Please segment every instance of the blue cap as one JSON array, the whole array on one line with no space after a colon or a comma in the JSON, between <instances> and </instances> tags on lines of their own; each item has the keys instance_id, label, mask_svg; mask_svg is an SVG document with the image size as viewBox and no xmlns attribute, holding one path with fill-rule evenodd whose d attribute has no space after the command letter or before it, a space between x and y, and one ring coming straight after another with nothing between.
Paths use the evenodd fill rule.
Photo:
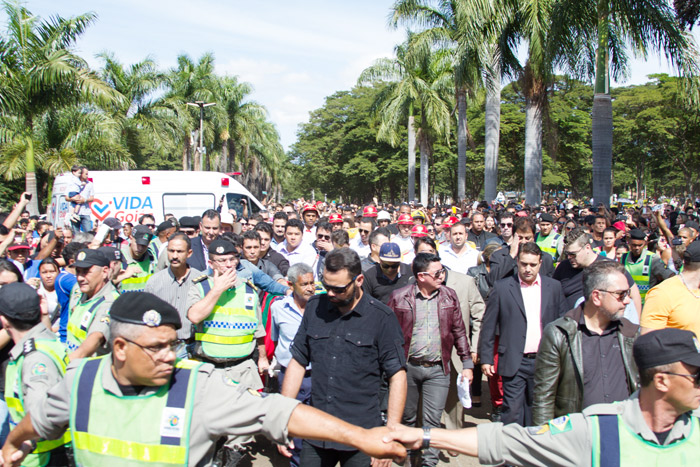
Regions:
<instances>
[{"instance_id":1,"label":"blue cap","mask_svg":"<svg viewBox=\"0 0 700 467\"><path fill-rule=\"evenodd\" d=\"M386 262L401 262L401 251L399 245L391 242L388 242L383 244L380 248L379 259Z\"/></svg>"}]
</instances>

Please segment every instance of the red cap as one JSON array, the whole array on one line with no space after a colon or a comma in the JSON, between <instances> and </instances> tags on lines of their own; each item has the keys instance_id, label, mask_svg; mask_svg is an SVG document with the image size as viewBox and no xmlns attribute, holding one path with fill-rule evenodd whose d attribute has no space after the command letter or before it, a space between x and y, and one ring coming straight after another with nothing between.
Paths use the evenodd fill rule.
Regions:
<instances>
[{"instance_id":1,"label":"red cap","mask_svg":"<svg viewBox=\"0 0 700 467\"><path fill-rule=\"evenodd\" d=\"M343 223L343 219L341 215L341 214L336 213L332 213L329 217L329 223Z\"/></svg>"},{"instance_id":2,"label":"red cap","mask_svg":"<svg viewBox=\"0 0 700 467\"><path fill-rule=\"evenodd\" d=\"M364 207L363 213L363 217L377 217L378 213L376 207L371 205L369 206Z\"/></svg>"},{"instance_id":3,"label":"red cap","mask_svg":"<svg viewBox=\"0 0 700 467\"><path fill-rule=\"evenodd\" d=\"M528 216L527 212L523 211L519 211L515 213L516 218L517 217L528 217Z\"/></svg>"},{"instance_id":4,"label":"red cap","mask_svg":"<svg viewBox=\"0 0 700 467\"><path fill-rule=\"evenodd\" d=\"M411 233L412 238L413 237L424 237L428 236L428 232L426 226L422 224L418 224L413 226Z\"/></svg>"},{"instance_id":5,"label":"red cap","mask_svg":"<svg viewBox=\"0 0 700 467\"><path fill-rule=\"evenodd\" d=\"M413 219L410 214L401 214L398 219L397 224L402 225L412 225L414 224Z\"/></svg>"},{"instance_id":6,"label":"red cap","mask_svg":"<svg viewBox=\"0 0 700 467\"><path fill-rule=\"evenodd\" d=\"M302 213L309 211L316 211L317 215L318 214L318 210L315 205L311 204L305 204L302 209Z\"/></svg>"},{"instance_id":7,"label":"red cap","mask_svg":"<svg viewBox=\"0 0 700 467\"><path fill-rule=\"evenodd\" d=\"M459 219L455 216L450 216L443 220L443 226L444 228L448 228L455 224L459 222Z\"/></svg>"},{"instance_id":8,"label":"red cap","mask_svg":"<svg viewBox=\"0 0 700 467\"><path fill-rule=\"evenodd\" d=\"M622 231L626 232L627 229L624 221L619 221L612 224L612 227L616 228L618 231Z\"/></svg>"}]
</instances>

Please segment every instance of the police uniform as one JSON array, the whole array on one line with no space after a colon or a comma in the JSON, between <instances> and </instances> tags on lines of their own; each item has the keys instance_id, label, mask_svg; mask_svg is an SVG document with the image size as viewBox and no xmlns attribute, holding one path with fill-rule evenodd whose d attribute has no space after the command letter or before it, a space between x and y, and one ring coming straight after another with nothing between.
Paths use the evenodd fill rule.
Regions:
<instances>
[{"instance_id":1,"label":"police uniform","mask_svg":"<svg viewBox=\"0 0 700 467\"><path fill-rule=\"evenodd\" d=\"M6 370L5 389L5 398L10 415L10 425L13 429L27 412L35 413L41 410L43 399L47 391L62 379L67 362L65 345L59 342L55 335L40 322L33 327L12 347ZM39 298L35 290L25 284L15 283L6 285L0 293L0 313L11 319L20 319L34 323L40 319ZM24 460L23 466L61 465L67 461L64 446L70 442L70 435L67 433L55 440L39 439L35 451Z\"/></svg>"},{"instance_id":2,"label":"police uniform","mask_svg":"<svg viewBox=\"0 0 700 467\"><path fill-rule=\"evenodd\" d=\"M49 390L43 409L32 413L32 425L41 437L57 438L70 426L74 434L73 445L77 463L85 465L180 465L205 466L211 463L217 438L228 435L249 436L260 432L277 443L287 443L287 423L298 401L278 395L262 395L232 380L225 371L214 368L211 364L183 360L177 361L169 385L157 387L136 387L119 385L110 369L111 354L97 359L84 359L70 363L64 380ZM149 326L172 324L176 329L180 327L180 317L175 309L152 294L136 293L121 296L112 310L112 319L133 323L135 315L142 314L142 324ZM139 390L136 395L129 392Z\"/></svg>"},{"instance_id":3,"label":"police uniform","mask_svg":"<svg viewBox=\"0 0 700 467\"><path fill-rule=\"evenodd\" d=\"M132 277L122 280L120 284L120 292L138 292L143 291L148 280L154 272L156 263L150 251L148 249L140 260L133 259L131 248L127 247L122 249L122 254L125 261L126 267L133 266L139 267L140 271ZM148 227L139 225L135 227L132 233L133 240L139 245L148 246L153 238L153 234Z\"/></svg>"},{"instance_id":4,"label":"police uniform","mask_svg":"<svg viewBox=\"0 0 700 467\"><path fill-rule=\"evenodd\" d=\"M67 328L67 343L69 351L75 351L89 335L95 332L100 332L105 338L105 345L99 348L95 354L102 355L108 352L108 345L110 341L109 324L109 310L113 303L119 295L110 280L90 298L84 293L80 293L77 283L70 298L69 307L71 312ZM97 250L86 249L78 253L75 267L88 268L95 265L102 267L109 266L109 259L102 253Z\"/></svg>"}]
</instances>

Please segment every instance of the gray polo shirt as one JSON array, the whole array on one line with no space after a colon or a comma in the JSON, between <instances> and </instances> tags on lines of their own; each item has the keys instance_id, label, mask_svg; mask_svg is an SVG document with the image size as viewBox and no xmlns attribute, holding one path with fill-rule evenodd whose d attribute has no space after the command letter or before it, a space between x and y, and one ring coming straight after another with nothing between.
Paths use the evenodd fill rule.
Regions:
<instances>
[{"instance_id":1,"label":"gray polo shirt","mask_svg":"<svg viewBox=\"0 0 700 467\"><path fill-rule=\"evenodd\" d=\"M202 275L201 272L193 268L188 268L188 272L180 282L176 279L170 267L167 268L152 275L146 284L144 291L151 293L157 296L173 306L178 310L182 323L182 327L177 332L178 338L184 340L189 339L192 335L192 323L188 320L187 315L188 308L187 303L189 291L193 284L193 280Z\"/></svg>"}]
</instances>

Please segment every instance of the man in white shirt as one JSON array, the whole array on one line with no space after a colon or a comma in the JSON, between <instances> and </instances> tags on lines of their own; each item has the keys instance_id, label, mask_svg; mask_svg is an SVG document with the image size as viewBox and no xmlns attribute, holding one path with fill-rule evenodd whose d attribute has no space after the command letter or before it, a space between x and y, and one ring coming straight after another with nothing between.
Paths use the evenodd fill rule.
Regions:
<instances>
[{"instance_id":1,"label":"man in white shirt","mask_svg":"<svg viewBox=\"0 0 700 467\"><path fill-rule=\"evenodd\" d=\"M398 234L392 235L391 242L398 244L402 255L402 263L409 264L412 262L413 242L411 235L412 228L414 224L410 214L401 214L397 221Z\"/></svg>"},{"instance_id":2,"label":"man in white shirt","mask_svg":"<svg viewBox=\"0 0 700 467\"><path fill-rule=\"evenodd\" d=\"M311 204L306 204L302 209L302 216L304 225L303 234L303 242L311 246L316 240L316 227L315 225L319 217L318 209L315 205Z\"/></svg>"},{"instance_id":3,"label":"man in white shirt","mask_svg":"<svg viewBox=\"0 0 700 467\"><path fill-rule=\"evenodd\" d=\"M370 233L374 230L374 223L372 219L363 217L358 226L358 233L360 234L353 239L352 238L350 248L357 252L361 259L366 258L371 252L369 240Z\"/></svg>"},{"instance_id":4,"label":"man in white shirt","mask_svg":"<svg viewBox=\"0 0 700 467\"><path fill-rule=\"evenodd\" d=\"M467 242L467 233L466 226L459 221L450 227L450 243L441 247L439 251L442 263L451 270L466 274L468 269L477 265L479 252L471 243Z\"/></svg>"},{"instance_id":5,"label":"man in white shirt","mask_svg":"<svg viewBox=\"0 0 700 467\"><path fill-rule=\"evenodd\" d=\"M310 244L305 243L302 239L303 237L304 225L299 219L292 219L287 222L285 229L285 240L278 246L278 252L284 256L288 261L290 266L299 263L304 263L308 265L314 270L318 258L318 254Z\"/></svg>"}]
</instances>

